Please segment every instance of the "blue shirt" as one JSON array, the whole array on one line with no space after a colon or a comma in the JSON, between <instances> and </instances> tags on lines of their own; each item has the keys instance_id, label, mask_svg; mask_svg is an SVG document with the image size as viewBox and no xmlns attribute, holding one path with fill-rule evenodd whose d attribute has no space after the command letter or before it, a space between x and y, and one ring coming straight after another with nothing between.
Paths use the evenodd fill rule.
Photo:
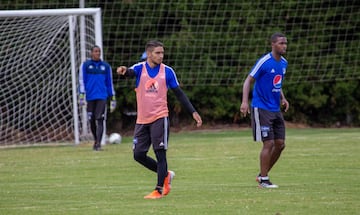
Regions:
<instances>
[{"instance_id":1,"label":"blue shirt","mask_svg":"<svg viewBox=\"0 0 360 215\"><path fill-rule=\"evenodd\" d=\"M278 61L274 58L270 52L259 59L258 60L251 70L249 74L251 76L255 79L255 82L253 90L252 107L256 107L270 111L275 112L280 111L280 100L282 84L287 67L288 63L286 59L283 57Z\"/></svg>"},{"instance_id":2,"label":"blue shirt","mask_svg":"<svg viewBox=\"0 0 360 215\"><path fill-rule=\"evenodd\" d=\"M170 67L166 65L165 64L165 68L166 84L168 89L172 89L178 87L179 85L176 75L173 69ZM135 72L136 80L136 87L137 89L140 80L143 64L143 62L140 62L130 67L131 70L132 68ZM148 74L151 78L153 78L159 73L160 65L155 66L157 67L152 68L149 66L147 62L145 64Z\"/></svg>"},{"instance_id":3,"label":"blue shirt","mask_svg":"<svg viewBox=\"0 0 360 215\"><path fill-rule=\"evenodd\" d=\"M108 63L104 61L96 61L89 59L82 64L80 68L79 76L80 92L86 94L86 101L97 100L105 100L115 95L114 86L113 88L112 70Z\"/></svg>"}]
</instances>

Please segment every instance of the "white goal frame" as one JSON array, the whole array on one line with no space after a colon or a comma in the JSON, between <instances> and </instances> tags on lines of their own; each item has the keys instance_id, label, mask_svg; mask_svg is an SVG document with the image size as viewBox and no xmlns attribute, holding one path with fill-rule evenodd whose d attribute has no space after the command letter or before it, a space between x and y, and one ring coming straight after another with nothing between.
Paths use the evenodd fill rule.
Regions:
<instances>
[{"instance_id":1,"label":"white goal frame","mask_svg":"<svg viewBox=\"0 0 360 215\"><path fill-rule=\"evenodd\" d=\"M69 24L70 57L71 67L72 91L73 110L74 130L74 141L76 145L80 143L79 122L78 104L77 93L77 77L78 69L75 64L76 64L76 57L74 45L75 38L74 31L75 26L74 21L75 17L80 16L80 45L81 61L86 60L85 33L85 22L84 15L92 15L94 20L95 42L102 50L103 42L102 33L101 8L70 8L68 9L45 9L23 10L0 10L0 17L27 17L50 16L68 16ZM87 123L86 108L84 107L81 112L82 124L83 135L87 135L88 131L87 127ZM103 52L101 52L101 57L103 60Z\"/></svg>"}]
</instances>

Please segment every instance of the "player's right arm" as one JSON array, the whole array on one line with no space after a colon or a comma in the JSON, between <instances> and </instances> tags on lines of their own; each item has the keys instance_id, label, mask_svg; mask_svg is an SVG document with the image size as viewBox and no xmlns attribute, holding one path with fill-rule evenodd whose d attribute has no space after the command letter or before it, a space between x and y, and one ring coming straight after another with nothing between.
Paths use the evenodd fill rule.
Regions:
<instances>
[{"instance_id":1,"label":"player's right arm","mask_svg":"<svg viewBox=\"0 0 360 215\"><path fill-rule=\"evenodd\" d=\"M240 111L244 117L248 114L250 113L249 98L250 88L252 83L255 79L251 76L249 74L244 82L243 86L242 101L240 108Z\"/></svg>"},{"instance_id":2,"label":"player's right arm","mask_svg":"<svg viewBox=\"0 0 360 215\"><path fill-rule=\"evenodd\" d=\"M85 88L86 72L86 68L85 63L82 63L79 70L79 105L81 106L85 106L86 102L85 101L85 92L86 94Z\"/></svg>"},{"instance_id":3,"label":"player's right arm","mask_svg":"<svg viewBox=\"0 0 360 215\"><path fill-rule=\"evenodd\" d=\"M85 88L86 72L86 68L85 64L86 64L85 62L81 64L79 71L79 93L81 94L85 94Z\"/></svg>"},{"instance_id":4,"label":"player's right arm","mask_svg":"<svg viewBox=\"0 0 360 215\"><path fill-rule=\"evenodd\" d=\"M117 72L119 75L123 75L127 77L134 77L136 74L134 69L128 68L125 66L121 66L117 68Z\"/></svg>"}]
</instances>

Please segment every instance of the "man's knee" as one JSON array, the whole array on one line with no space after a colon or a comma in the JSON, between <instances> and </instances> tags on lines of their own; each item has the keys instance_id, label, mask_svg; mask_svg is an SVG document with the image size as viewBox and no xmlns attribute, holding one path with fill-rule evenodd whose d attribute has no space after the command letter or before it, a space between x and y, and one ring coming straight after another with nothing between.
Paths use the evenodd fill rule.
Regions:
<instances>
[{"instance_id":1,"label":"man's knee","mask_svg":"<svg viewBox=\"0 0 360 215\"><path fill-rule=\"evenodd\" d=\"M98 122L102 122L104 119L104 115L99 115L101 116L94 116L95 120Z\"/></svg>"},{"instance_id":2,"label":"man's knee","mask_svg":"<svg viewBox=\"0 0 360 215\"><path fill-rule=\"evenodd\" d=\"M272 140L267 140L263 141L263 148L269 149L273 148L274 145L274 141Z\"/></svg>"},{"instance_id":3,"label":"man's knee","mask_svg":"<svg viewBox=\"0 0 360 215\"><path fill-rule=\"evenodd\" d=\"M155 153L157 160L159 163L164 163L162 162L166 163L166 150L162 149L158 150L156 150Z\"/></svg>"},{"instance_id":4,"label":"man's knee","mask_svg":"<svg viewBox=\"0 0 360 215\"><path fill-rule=\"evenodd\" d=\"M280 145L280 149L281 151L285 149L285 143L284 142Z\"/></svg>"},{"instance_id":5,"label":"man's knee","mask_svg":"<svg viewBox=\"0 0 360 215\"><path fill-rule=\"evenodd\" d=\"M275 148L276 146L279 150L283 151L281 150L284 150L285 146L285 141L281 139L277 139L276 141L275 139Z\"/></svg>"},{"instance_id":6,"label":"man's knee","mask_svg":"<svg viewBox=\"0 0 360 215\"><path fill-rule=\"evenodd\" d=\"M138 162L141 162L146 160L146 152L134 152L133 155L134 160Z\"/></svg>"}]
</instances>

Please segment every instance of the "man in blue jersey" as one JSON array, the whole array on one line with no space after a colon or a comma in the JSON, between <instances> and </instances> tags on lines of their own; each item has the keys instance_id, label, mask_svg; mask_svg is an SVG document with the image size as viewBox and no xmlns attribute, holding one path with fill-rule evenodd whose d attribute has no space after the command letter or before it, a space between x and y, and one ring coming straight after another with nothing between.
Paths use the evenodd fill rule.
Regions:
<instances>
[{"instance_id":1,"label":"man in blue jersey","mask_svg":"<svg viewBox=\"0 0 360 215\"><path fill-rule=\"evenodd\" d=\"M198 127L202 125L202 119L180 87L174 70L169 66L162 63L164 55L164 48L162 43L158 41L149 41L146 45L146 61L140 62L130 67L121 66L116 69L118 74L136 78L135 87L137 102L137 117L134 134L133 145L133 151L134 159L143 166L157 174L157 183L154 190L143 198L148 199L159 199L166 195L170 192L172 179L176 174L172 171L168 170L166 152L168 148L169 126L167 99L167 92L170 88L179 100L190 114L196 122ZM156 158L156 160L147 155L149 148L152 145Z\"/></svg>"},{"instance_id":2,"label":"man in blue jersey","mask_svg":"<svg viewBox=\"0 0 360 215\"><path fill-rule=\"evenodd\" d=\"M260 58L252 68L243 85L243 91L242 102L240 110L244 117L250 112L249 101L249 94L251 85L254 81L251 108L252 125L254 140L263 142L263 146L260 155L260 174L255 178L261 188L277 188L278 186L270 182L268 173L277 161L285 146L285 125L281 109L282 104L285 112L289 109L289 104L284 95L282 89L282 85L286 71L288 62L283 56L286 52L287 44L287 39L283 33L274 33L270 39L272 51Z\"/></svg>"},{"instance_id":3,"label":"man in blue jersey","mask_svg":"<svg viewBox=\"0 0 360 215\"><path fill-rule=\"evenodd\" d=\"M91 50L91 59L86 60L81 66L79 72L80 96L80 105L83 106L85 105L85 97L87 104L87 110L88 118L90 123L91 131L93 135L95 141L93 146L93 150L97 151L101 150L101 142L104 130L104 121L106 118L106 114L107 100L111 98L110 107L110 112L114 111L116 107L115 91L114 91L112 75L112 69L108 63L100 59L101 54L101 50L99 46L94 46Z\"/></svg>"}]
</instances>

